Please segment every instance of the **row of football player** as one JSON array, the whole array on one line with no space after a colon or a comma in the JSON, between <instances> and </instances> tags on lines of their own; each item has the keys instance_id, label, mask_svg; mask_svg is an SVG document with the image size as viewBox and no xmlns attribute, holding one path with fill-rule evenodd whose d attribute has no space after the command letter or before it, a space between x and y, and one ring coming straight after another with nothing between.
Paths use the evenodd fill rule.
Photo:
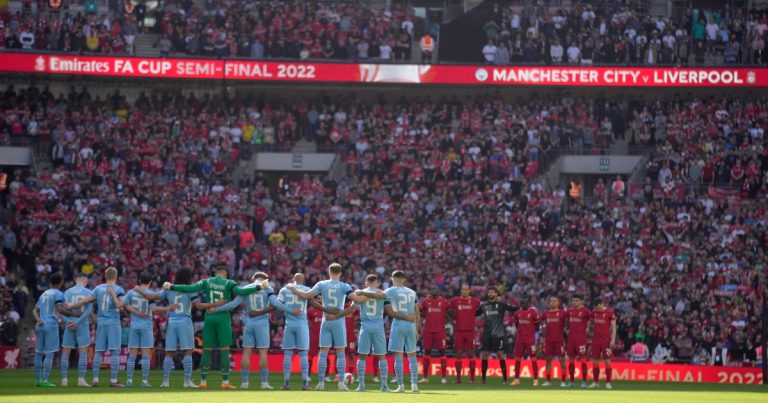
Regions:
<instances>
[{"instance_id":1,"label":"row of football player","mask_svg":"<svg viewBox=\"0 0 768 403\"><path fill-rule=\"evenodd\" d=\"M372 352L379 360L382 390L387 391L386 339L383 323L384 312L394 319L388 350L395 354L395 369L399 391L404 391L403 356L408 356L410 368L417 368L415 353L420 313L415 292L405 287L405 274L399 271L392 275L393 287L385 291L379 290L379 276L372 275L366 278L366 289L354 291L351 286L340 281L341 266L333 263L329 268L329 280L318 282L311 290L304 285L304 276L300 274L276 296L270 287L265 273L256 273L250 286L238 287L234 281L226 279L227 270L219 266L212 277L190 284L191 272L181 269L176 277L178 284L165 283L163 291L156 293L147 290L153 276L142 272L137 287L126 293L117 284L117 270L109 267L105 274L106 283L91 291L86 288L87 277L77 276L77 285L61 294L62 277L55 273L51 278L51 288L40 297L34 311L38 323L35 362L36 377L38 386L53 386L48 380L54 356L59 347L58 316L66 323L62 345L62 384L66 386L66 374L70 351L76 348L80 351L78 386L89 386L85 380L89 336L87 319L95 303L97 307L96 353L93 365L93 384L98 385L102 352L112 351L110 386L121 387L117 380L117 351L120 345L119 310L124 308L131 314L127 384L132 385L136 357L142 353L142 386L148 387L149 355L154 344L150 311L168 311L169 319L165 340L167 353L163 365L163 387L167 386L173 363L172 355L179 349L183 353L184 387L199 387L191 382L193 337L191 306L207 311L204 324L200 388L207 388L207 372L212 349L221 349L222 389L234 388L229 382L229 347L232 341L230 310L243 303L248 313L243 338L242 388L248 388L250 354L254 347L260 351L261 388L270 389L267 379L266 352L269 346L269 326L266 313L277 308L286 312L286 325L283 343L285 382L282 388L287 389L294 351L299 354L304 390L309 388L307 303L324 312L319 338L318 389L323 389L329 349L336 348L337 368L345 368L346 327L343 318L359 308L361 321L357 364L361 390L365 390L364 377L366 356ZM519 384L520 359L528 355L535 357L534 329L541 320L547 321L546 347L548 375L552 358L559 358L564 369L563 332L566 320L569 324L568 357L577 357L582 363L582 373L586 375L586 327L591 317L594 324L592 355L595 360L593 374L595 381L600 377L597 359L605 359L607 384L610 389L610 346L615 338L615 321L612 311L599 304L592 313L574 299L574 306L566 313L559 309L557 298L552 298L549 310L540 317L535 309L524 304L515 314L518 335L515 344L516 378L512 385ZM457 318L456 348L460 355L471 355L473 350L461 345L475 337L460 325L467 312L484 315L487 323L496 321L512 309L491 289L488 301L482 302L470 296L468 287L463 287L461 295L449 303L435 291L420 305L426 313L427 328L423 339L425 351L435 349L442 355L446 314L454 311ZM503 359L504 338L494 335L494 326L485 326L483 372L487 367L488 352L497 344L506 382L506 365ZM151 306L150 301L166 299L170 305L163 307ZM416 384L417 372L411 371L412 391L418 391ZM435 331L435 317L442 317L442 326ZM195 299L195 294L202 291L206 303ZM356 303L344 310L346 298ZM474 359L470 360L470 372L474 379ZM317 295L322 295L322 305L312 300ZM572 361L569 372L573 383L574 365ZM348 389L341 378L338 389ZM445 362L443 358L443 379L445 383ZM538 373L534 360L534 377ZM424 367L429 368L428 357Z\"/></svg>"}]
</instances>

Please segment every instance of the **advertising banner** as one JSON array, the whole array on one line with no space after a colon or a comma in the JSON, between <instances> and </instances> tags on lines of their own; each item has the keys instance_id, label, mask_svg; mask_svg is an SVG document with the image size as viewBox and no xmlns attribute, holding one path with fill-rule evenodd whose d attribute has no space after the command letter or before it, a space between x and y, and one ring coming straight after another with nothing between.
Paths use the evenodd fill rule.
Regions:
<instances>
[{"instance_id":1,"label":"advertising banner","mask_svg":"<svg viewBox=\"0 0 768 403\"><path fill-rule=\"evenodd\" d=\"M762 384L762 373L760 368L746 367L725 367L667 364L663 365L623 362L612 362L613 379L629 381L648 381L704 383L751 384ZM281 372L283 367L283 354L269 354L269 368L271 372ZM501 370L498 360L489 360L488 376L501 377ZM525 360L521 370L521 378L532 378L533 372L531 361ZM447 374L452 377L456 375L455 359L447 359ZM234 370L239 370L242 355L234 352L231 356ZM439 360L432 360L430 373L434 375L440 373L440 365ZM330 365L328 371L332 374L336 374L334 355L329 355ZM545 378L545 361L539 360L539 378ZM553 379L559 379L561 375L559 366L556 362L553 366ZM300 372L298 355L293 355L293 372ZM514 360L507 359L509 377L514 374ZM251 358L251 368L258 368L258 354L253 354ZM373 369L374 357L368 357L367 373L371 374ZM581 379L581 372L580 365L576 365L576 378ZM313 374L316 374L317 364L316 356L312 364ZM469 376L469 369L465 365L462 376ZM419 357L419 374L423 369L423 360ZM591 363L589 363L588 379L592 380ZM605 378L604 366L601 366L601 379ZM390 368L393 368L392 357L388 357ZM410 374L407 362L405 359L405 371ZM479 364L476 370L476 375L481 376Z\"/></svg>"},{"instance_id":2,"label":"advertising banner","mask_svg":"<svg viewBox=\"0 0 768 403\"><path fill-rule=\"evenodd\" d=\"M15 73L56 74L117 77L204 79L280 82L349 83L522 86L541 86L660 87L768 87L768 69L760 67L748 68L727 68L623 67L438 65L406 64L346 63L311 62L156 58L23 53L0 53L0 72Z\"/></svg>"}]
</instances>

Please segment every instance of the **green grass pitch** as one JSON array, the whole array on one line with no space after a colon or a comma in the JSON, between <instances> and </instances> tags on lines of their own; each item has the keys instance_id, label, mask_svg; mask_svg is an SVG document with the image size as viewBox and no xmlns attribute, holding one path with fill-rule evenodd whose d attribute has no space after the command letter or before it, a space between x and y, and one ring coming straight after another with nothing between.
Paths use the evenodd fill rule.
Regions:
<instances>
[{"instance_id":1,"label":"green grass pitch","mask_svg":"<svg viewBox=\"0 0 768 403\"><path fill-rule=\"evenodd\" d=\"M105 385L97 388L79 388L74 386L50 388L35 388L32 370L0 370L0 402L60 403L65 402L88 403L179 403L194 402L217 403L256 401L281 402L316 402L351 403L400 402L423 403L511 402L528 403L544 402L615 403L620 402L643 403L661 403L666 402L681 403L768 402L768 386L758 385L731 385L617 381L613 383L614 390L560 389L558 380L549 388L532 388L530 379L521 379L522 385L517 387L502 385L500 379L491 378L487 385L451 384L442 385L436 377L430 383L421 385L421 394L382 394L369 377L366 382L369 392L337 392L335 383L326 383L326 392L304 391L299 390L298 374L293 375L292 391L267 391L253 390L254 386L258 387L258 373L251 373L251 391L223 391L218 389L220 376L215 370L209 377L209 390L190 390L181 388L182 371L174 371L170 389L159 389L162 373L158 371L152 371L150 379L153 388L112 389ZM273 373L269 376L271 384L276 387L282 384L282 374ZM50 377L55 384L61 380L55 368ZM76 370L70 369L70 385L76 382ZM233 384L239 386L239 373L232 373ZM121 371L119 380L124 381L126 375ZM101 373L108 378L108 370ZM134 374L140 379L140 370ZM195 372L193 379L200 380Z\"/></svg>"}]
</instances>

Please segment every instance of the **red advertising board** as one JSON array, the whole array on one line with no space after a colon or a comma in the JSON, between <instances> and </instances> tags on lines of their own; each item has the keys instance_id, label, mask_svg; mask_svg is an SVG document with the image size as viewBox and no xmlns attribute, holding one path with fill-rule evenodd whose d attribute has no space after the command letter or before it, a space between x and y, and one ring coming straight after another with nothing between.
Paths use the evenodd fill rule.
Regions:
<instances>
[{"instance_id":1,"label":"red advertising board","mask_svg":"<svg viewBox=\"0 0 768 403\"><path fill-rule=\"evenodd\" d=\"M0 369L17 369L21 368L21 351L19 347L11 346L0 346Z\"/></svg>"},{"instance_id":2,"label":"red advertising board","mask_svg":"<svg viewBox=\"0 0 768 403\"><path fill-rule=\"evenodd\" d=\"M762 383L762 373L760 368L740 367L722 367L687 365L662 365L621 362L612 363L613 380L703 383L754 384ZM281 372L283 358L282 354L269 354L269 368L271 372ZM501 377L501 370L497 360L489 360L488 376ZM521 370L521 378L531 378L533 373L531 361L524 361ZM456 376L455 359L448 359L447 366L447 372L449 376ZM234 353L232 357L233 370L240 370L241 353ZM439 373L440 367L439 360L432 360L431 374ZM560 379L560 369L556 362L553 366L553 378ZM251 368L258 368L258 353L251 356ZM544 361L539 361L539 378L545 378ZM294 356L292 368L294 372L299 372L299 364L298 357ZM514 374L514 360L507 360L509 375ZM331 366L328 373L336 373L335 366L335 356L330 356ZM369 358L367 367L368 373L372 373L373 359ZM576 365L576 377L581 379L580 365ZM419 372L422 373L423 360L419 357ZM469 368L465 365L463 369L463 375L469 375ZM388 357L390 368L393 367L392 357ZM587 373L588 379L592 380L592 370ZM317 368L316 357L312 367ZM480 376L480 369L478 364L476 372ZM604 370L601 370L601 379L605 376ZM409 371L406 359L405 370Z\"/></svg>"},{"instance_id":3,"label":"red advertising board","mask_svg":"<svg viewBox=\"0 0 768 403\"><path fill-rule=\"evenodd\" d=\"M763 67L743 68L607 67L557 66L508 66L336 63L191 59L176 59L39 54L33 53L0 53L0 72L17 73L56 74L99 76L205 79L260 81L335 83L384 83L407 84L523 86L590 86L613 87L768 87L768 69Z\"/></svg>"}]
</instances>

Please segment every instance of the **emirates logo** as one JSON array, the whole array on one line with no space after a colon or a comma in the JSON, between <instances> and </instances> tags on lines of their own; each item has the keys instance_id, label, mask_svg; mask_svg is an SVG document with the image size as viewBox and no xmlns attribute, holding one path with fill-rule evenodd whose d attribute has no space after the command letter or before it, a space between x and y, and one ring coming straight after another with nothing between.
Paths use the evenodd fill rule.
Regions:
<instances>
[{"instance_id":1,"label":"emirates logo","mask_svg":"<svg viewBox=\"0 0 768 403\"><path fill-rule=\"evenodd\" d=\"M43 56L39 56L35 59L35 63L34 70L37 71L41 71L39 72L45 71L46 67L45 66L45 59Z\"/></svg>"}]
</instances>

